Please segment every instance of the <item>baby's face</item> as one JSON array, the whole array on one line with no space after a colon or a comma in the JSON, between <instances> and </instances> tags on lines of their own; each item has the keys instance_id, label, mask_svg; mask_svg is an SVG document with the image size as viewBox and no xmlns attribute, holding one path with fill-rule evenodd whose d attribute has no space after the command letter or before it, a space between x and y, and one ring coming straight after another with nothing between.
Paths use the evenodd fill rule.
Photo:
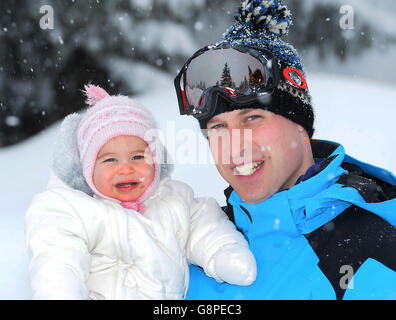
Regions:
<instances>
[{"instance_id":1,"label":"baby's face","mask_svg":"<svg viewBox=\"0 0 396 320\"><path fill-rule=\"evenodd\" d=\"M135 136L119 136L108 141L101 149L98 154L94 168L93 179L95 187L104 195L122 201L134 201L139 198L150 185L154 178L155 170L151 153L146 142L140 138Z\"/></svg>"}]
</instances>

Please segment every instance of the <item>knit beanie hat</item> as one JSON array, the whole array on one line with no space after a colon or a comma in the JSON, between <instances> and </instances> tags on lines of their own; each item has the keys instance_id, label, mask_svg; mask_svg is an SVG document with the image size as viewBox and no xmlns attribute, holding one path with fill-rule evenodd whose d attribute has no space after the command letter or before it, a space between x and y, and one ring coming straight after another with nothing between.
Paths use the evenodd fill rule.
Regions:
<instances>
[{"instance_id":1,"label":"knit beanie hat","mask_svg":"<svg viewBox=\"0 0 396 320\"><path fill-rule=\"evenodd\" d=\"M104 195L98 191L93 182L93 174L97 156L101 148L110 140L116 137L125 135L132 136L137 136L145 141L150 149L154 162L155 173L153 181L143 194L136 201L129 203L121 203L124 207L137 208L133 203L141 204L156 188L159 183L161 156L159 139L155 135L156 131L158 127L154 118L148 110L133 100L125 96L110 96L106 91L99 87L91 85L85 86L85 92L87 96L87 104L91 106L84 115L79 124L77 130L77 143L83 175L88 185L95 194L103 198L115 200Z\"/></svg>"},{"instance_id":2,"label":"knit beanie hat","mask_svg":"<svg viewBox=\"0 0 396 320\"><path fill-rule=\"evenodd\" d=\"M284 42L280 37L287 35L289 28L292 23L290 12L281 0L244 0L235 17L237 22L233 25L223 34L223 39L216 44L235 45L245 45L258 47L271 52L279 61L282 67L283 75L279 84L272 95L270 101L261 101L254 105L244 106L244 108L261 108L283 116L305 128L309 136L312 137L314 130L313 126L314 120L314 115L310 96L305 78L305 72L298 54L293 46ZM219 98L215 113L212 117L219 114L236 110L242 107L230 104L223 99ZM206 129L207 123L210 119L206 118L199 121L202 129Z\"/></svg>"}]
</instances>

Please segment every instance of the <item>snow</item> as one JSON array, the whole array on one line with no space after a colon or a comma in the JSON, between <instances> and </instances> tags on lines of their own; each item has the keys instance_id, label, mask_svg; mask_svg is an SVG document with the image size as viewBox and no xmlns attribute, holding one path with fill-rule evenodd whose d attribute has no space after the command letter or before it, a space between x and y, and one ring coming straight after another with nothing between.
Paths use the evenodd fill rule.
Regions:
<instances>
[{"instance_id":1,"label":"snow","mask_svg":"<svg viewBox=\"0 0 396 320\"><path fill-rule=\"evenodd\" d=\"M112 79L118 79L137 92L141 92L149 88L166 86L169 82L169 75L150 65L146 63L138 62L134 62L127 59L112 57L105 59L107 65L111 71L110 70L110 75ZM155 83L153 83L153 75L155 75Z\"/></svg>"},{"instance_id":2,"label":"snow","mask_svg":"<svg viewBox=\"0 0 396 320\"><path fill-rule=\"evenodd\" d=\"M193 52L198 49L194 40L193 40L189 31L180 27L180 24L172 22L160 22L156 20L147 20L134 27L134 32L129 34L130 42L133 43L139 43L140 50L147 52L159 52L165 55L174 56L178 55L189 56Z\"/></svg>"},{"instance_id":3,"label":"snow","mask_svg":"<svg viewBox=\"0 0 396 320\"><path fill-rule=\"evenodd\" d=\"M366 80L362 78L325 74L311 74L308 79L315 104L316 121L315 125L316 129L315 137L339 142L343 144L350 155L396 173L396 137L394 130L396 115L396 87ZM44 190L47 184L51 159L52 145L59 126L58 122L48 129L22 143L11 147L0 149L0 165L3 169L0 173L0 201L1 205L0 226L0 299L30 299L31 293L29 285L28 260L24 245L24 215L34 194ZM179 116L176 97L173 87L173 79L168 77L168 81L162 81L149 92L135 98L153 111L163 132L163 141L174 140L167 143L168 149L174 150L173 157L183 155L182 149L187 144L193 143L200 151L194 156L201 157L202 153L208 152L205 139L198 131L198 124L194 119ZM222 190L227 187L214 166L201 158L194 158L187 155L182 162L177 160L173 177L191 184L197 196L214 196L222 206L225 201ZM194 138L180 133L182 129L186 133L196 132Z\"/></svg>"},{"instance_id":4,"label":"snow","mask_svg":"<svg viewBox=\"0 0 396 320\"><path fill-rule=\"evenodd\" d=\"M369 49L362 52L358 55L353 55L347 58L345 63L340 63L340 60L334 56L329 56L323 62L319 58L317 52L309 51L305 52L303 58L304 64L309 73L312 72L329 72L346 75L352 77L358 76L373 80L392 84L396 71L396 67L394 61L396 54L396 47L389 48L383 48L380 50L376 48Z\"/></svg>"},{"instance_id":5,"label":"snow","mask_svg":"<svg viewBox=\"0 0 396 320\"><path fill-rule=\"evenodd\" d=\"M396 11L396 3L392 0L370 1L372 0L349 0L347 3L343 0L313 0L311 1L305 1L304 4L306 8L311 8L317 4L325 5L339 5L341 7L345 5L351 6L354 11L354 15L356 16L356 20L367 22L375 29L383 34L395 35L396 27L395 15ZM340 11L340 18L342 14Z\"/></svg>"},{"instance_id":6,"label":"snow","mask_svg":"<svg viewBox=\"0 0 396 320\"><path fill-rule=\"evenodd\" d=\"M316 75L312 77L311 86L315 105L316 121L315 125L317 130L314 138L326 139L341 142L349 155L386 169L396 173L396 151L394 147L396 143L395 125L396 105L395 99L396 93L395 86L378 83L366 79L326 74L328 75Z\"/></svg>"}]
</instances>

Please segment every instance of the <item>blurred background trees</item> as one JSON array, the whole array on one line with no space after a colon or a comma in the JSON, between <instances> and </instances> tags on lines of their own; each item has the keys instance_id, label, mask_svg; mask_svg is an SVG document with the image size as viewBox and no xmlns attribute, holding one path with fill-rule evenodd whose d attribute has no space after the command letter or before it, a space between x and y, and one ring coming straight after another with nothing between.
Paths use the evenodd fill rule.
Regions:
<instances>
[{"instance_id":1,"label":"blurred background trees","mask_svg":"<svg viewBox=\"0 0 396 320\"><path fill-rule=\"evenodd\" d=\"M102 86L112 94L121 93L131 95L148 90L156 77L167 75L172 78L185 60L199 47L217 41L225 30L235 21L233 17L241 0L44 0L2 0L0 4L0 147L13 145L37 133L68 114L84 108L83 85L89 82ZM381 26L382 16L389 18L389 13L396 15L395 3L385 0L389 5L378 11L376 15L360 14L370 1L362 0L356 8L355 30L341 30L339 25L341 1L285 0L292 12L294 24L286 40L296 46L302 56L316 57L308 60L316 63L309 66L326 72L326 60L331 59L342 65L371 50L389 50L394 47L396 38L392 28L385 29ZM40 19L45 15L39 11L43 5L51 5L54 15L54 29L43 29L40 25ZM383 77L382 72L377 77Z\"/></svg>"}]
</instances>

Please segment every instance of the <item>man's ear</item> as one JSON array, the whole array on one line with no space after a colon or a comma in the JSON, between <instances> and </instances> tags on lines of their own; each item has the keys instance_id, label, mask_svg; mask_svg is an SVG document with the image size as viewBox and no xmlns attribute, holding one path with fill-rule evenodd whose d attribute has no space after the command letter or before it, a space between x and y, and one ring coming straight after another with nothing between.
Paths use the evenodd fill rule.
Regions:
<instances>
[{"instance_id":1,"label":"man's ear","mask_svg":"<svg viewBox=\"0 0 396 320\"><path fill-rule=\"evenodd\" d=\"M297 124L298 131L301 133L305 131L305 130L302 126Z\"/></svg>"},{"instance_id":2,"label":"man's ear","mask_svg":"<svg viewBox=\"0 0 396 320\"><path fill-rule=\"evenodd\" d=\"M297 128L304 141L310 141L309 135L308 134L305 128L300 125L297 124Z\"/></svg>"}]
</instances>

